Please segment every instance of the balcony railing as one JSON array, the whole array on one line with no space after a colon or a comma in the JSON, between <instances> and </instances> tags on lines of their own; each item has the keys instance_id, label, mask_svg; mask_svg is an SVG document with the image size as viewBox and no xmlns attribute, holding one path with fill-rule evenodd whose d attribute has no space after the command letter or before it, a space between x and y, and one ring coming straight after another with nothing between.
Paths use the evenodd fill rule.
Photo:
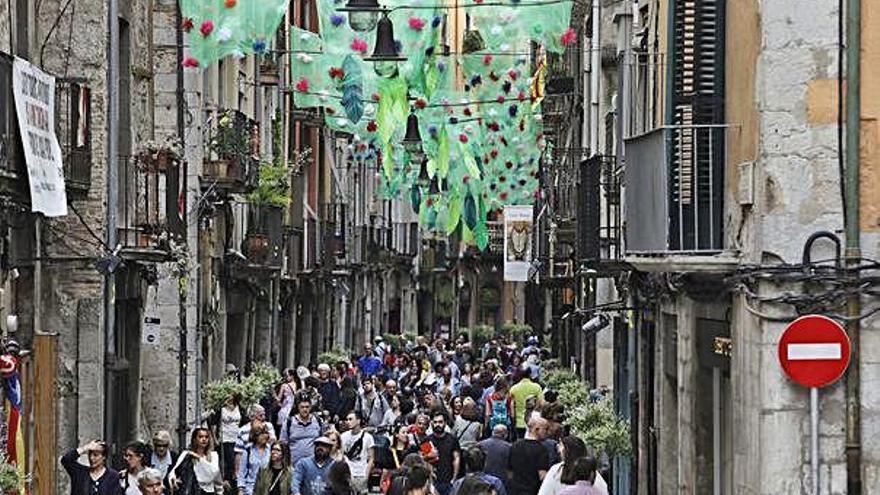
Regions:
<instances>
[{"instance_id":1,"label":"balcony railing","mask_svg":"<svg viewBox=\"0 0 880 495\"><path fill-rule=\"evenodd\" d=\"M91 184L92 160L91 133L91 89L84 84L84 80L57 78L56 83L56 132L62 151L66 190L68 194L83 195L87 194Z\"/></svg>"},{"instance_id":2,"label":"balcony railing","mask_svg":"<svg viewBox=\"0 0 880 495\"><path fill-rule=\"evenodd\" d=\"M211 114L207 128L208 132L204 164L201 176L203 187L213 187L231 192L245 192L256 186L258 174L260 151L259 123L249 118L239 110L221 110Z\"/></svg>"},{"instance_id":3,"label":"balcony railing","mask_svg":"<svg viewBox=\"0 0 880 495\"><path fill-rule=\"evenodd\" d=\"M119 199L118 234L120 243L124 248L168 250L168 238L183 236L183 221L179 210L180 186L180 164L173 160L166 169L140 162L133 157L121 156L119 160Z\"/></svg>"},{"instance_id":4,"label":"balcony railing","mask_svg":"<svg viewBox=\"0 0 880 495\"><path fill-rule=\"evenodd\" d=\"M626 251L630 253L674 251L678 252L713 253L723 249L724 168L727 125L685 125L665 127L626 141L627 159L625 174L627 187L626 196Z\"/></svg>"},{"instance_id":5,"label":"balcony railing","mask_svg":"<svg viewBox=\"0 0 880 495\"><path fill-rule=\"evenodd\" d=\"M578 209L577 240L577 255L580 260L593 268L600 267L603 262L620 260L621 254L621 232L622 234L620 171L618 167L616 157L605 155L596 155L581 162L579 182L580 192Z\"/></svg>"},{"instance_id":6,"label":"balcony railing","mask_svg":"<svg viewBox=\"0 0 880 495\"><path fill-rule=\"evenodd\" d=\"M12 72L13 58L8 54L0 53L0 175L5 179L17 179L25 177L26 171L22 146L18 129L16 112L12 87ZM25 190L26 188L16 188L9 180L0 181L0 191L7 193L18 189Z\"/></svg>"},{"instance_id":7,"label":"balcony railing","mask_svg":"<svg viewBox=\"0 0 880 495\"><path fill-rule=\"evenodd\" d=\"M243 250L250 264L276 268L280 268L283 263L283 207L249 204L247 210L247 224Z\"/></svg>"}]
</instances>

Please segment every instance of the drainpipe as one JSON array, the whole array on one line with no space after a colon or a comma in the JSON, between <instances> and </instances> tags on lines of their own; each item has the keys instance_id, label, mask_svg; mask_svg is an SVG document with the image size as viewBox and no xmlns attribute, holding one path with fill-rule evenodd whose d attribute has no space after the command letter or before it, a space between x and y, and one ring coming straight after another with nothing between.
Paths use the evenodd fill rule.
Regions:
<instances>
[{"instance_id":1,"label":"drainpipe","mask_svg":"<svg viewBox=\"0 0 880 495\"><path fill-rule=\"evenodd\" d=\"M117 241L118 172L119 120L119 10L118 0L108 0L108 23L109 33L107 83L108 114L107 125L107 163L106 241L110 249L115 249ZM113 426L116 410L112 397L115 390L115 373L113 368L116 363L115 306L115 274L108 271L104 284L104 364L105 368L104 381L104 438L108 443L112 442L115 434ZM111 452L116 448L111 443Z\"/></svg>"},{"instance_id":2,"label":"drainpipe","mask_svg":"<svg viewBox=\"0 0 880 495\"><path fill-rule=\"evenodd\" d=\"M859 194L860 184L859 180L860 168L859 156L860 150L860 47L861 0L847 0L846 11L847 16L846 69L847 96L846 101L846 141L845 200L846 204L844 221L846 242L845 257L848 274L853 286L857 286L859 273L857 268L861 258L860 241ZM861 311L860 296L857 292L850 296L847 303L847 331L851 340L852 358L846 377L846 449L847 471L847 493L857 495L862 493L861 465L861 426L860 409L861 405L860 382L860 320L857 319Z\"/></svg>"},{"instance_id":3,"label":"drainpipe","mask_svg":"<svg viewBox=\"0 0 880 495\"><path fill-rule=\"evenodd\" d=\"M601 17L600 19L601 11L600 0L592 0L592 37L590 45L591 50L590 75L590 125L591 125L589 154L592 156L598 155L599 141L599 131L600 127L599 118L600 105L599 100L601 65L601 43L600 39Z\"/></svg>"},{"instance_id":4,"label":"drainpipe","mask_svg":"<svg viewBox=\"0 0 880 495\"><path fill-rule=\"evenodd\" d=\"M186 445L186 436L188 428L187 417L188 400L187 379L189 353L188 346L187 294L189 279L188 275L178 280L179 344L179 369L178 422L177 429L179 446ZM176 53L176 124L178 137L181 143L185 148L185 99L184 76L182 64L184 47L183 32L181 27L183 18L179 2L175 9ZM185 156L179 174L179 180L182 185L183 197L183 211L180 228L182 235L181 241L186 247L188 235L186 207L187 181L188 169ZM201 412L196 408L195 417ZM197 395L196 402L201 399Z\"/></svg>"}]
</instances>

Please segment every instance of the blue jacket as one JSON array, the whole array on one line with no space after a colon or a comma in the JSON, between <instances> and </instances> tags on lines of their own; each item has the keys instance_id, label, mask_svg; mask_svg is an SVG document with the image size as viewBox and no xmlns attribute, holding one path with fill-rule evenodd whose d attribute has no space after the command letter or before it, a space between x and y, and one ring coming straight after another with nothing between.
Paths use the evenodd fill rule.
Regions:
<instances>
[{"instance_id":1,"label":"blue jacket","mask_svg":"<svg viewBox=\"0 0 880 495\"><path fill-rule=\"evenodd\" d=\"M296 462L294 470L290 493L293 495L324 495L327 485L327 476L334 461L329 458L323 466L319 466L316 462L314 456L301 459Z\"/></svg>"},{"instance_id":2,"label":"blue jacket","mask_svg":"<svg viewBox=\"0 0 880 495\"><path fill-rule=\"evenodd\" d=\"M242 456L242 461L240 464L238 474L236 472L237 488L243 489L246 495L252 495L257 475L259 471L263 466L267 465L270 459L271 446L267 445L261 454L254 445L249 447Z\"/></svg>"}]
</instances>

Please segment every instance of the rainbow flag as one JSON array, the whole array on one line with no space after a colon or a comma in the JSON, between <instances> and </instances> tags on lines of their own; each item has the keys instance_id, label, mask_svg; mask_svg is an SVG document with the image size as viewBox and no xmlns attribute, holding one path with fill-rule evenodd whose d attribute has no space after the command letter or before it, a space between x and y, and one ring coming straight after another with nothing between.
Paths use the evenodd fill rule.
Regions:
<instances>
[{"instance_id":1,"label":"rainbow flag","mask_svg":"<svg viewBox=\"0 0 880 495\"><path fill-rule=\"evenodd\" d=\"M16 359L14 371L3 376L3 381L6 398L6 422L7 428L6 451L8 462L16 465L24 480L26 465L24 438L21 419L22 413L22 401L21 384L18 371L18 364ZM19 492L25 493L23 485Z\"/></svg>"}]
</instances>

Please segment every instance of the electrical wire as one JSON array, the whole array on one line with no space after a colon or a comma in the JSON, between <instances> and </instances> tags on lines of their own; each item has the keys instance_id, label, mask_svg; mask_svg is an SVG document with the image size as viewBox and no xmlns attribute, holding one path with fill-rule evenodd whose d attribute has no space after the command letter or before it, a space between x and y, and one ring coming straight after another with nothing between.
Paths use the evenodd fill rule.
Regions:
<instances>
[{"instance_id":1,"label":"electrical wire","mask_svg":"<svg viewBox=\"0 0 880 495\"><path fill-rule=\"evenodd\" d=\"M104 240L94 232L90 225L86 222L82 216L74 206L73 202L69 202L68 205L91 236L99 242L100 244L108 253L112 253L114 249L108 246Z\"/></svg>"},{"instance_id":2,"label":"electrical wire","mask_svg":"<svg viewBox=\"0 0 880 495\"><path fill-rule=\"evenodd\" d=\"M67 1L62 9L56 17L54 21L42 43L40 50L40 66L43 67L44 65L44 53L49 41L58 25L61 19L64 15L71 4L72 4L73 0L67 0Z\"/></svg>"}]
</instances>

